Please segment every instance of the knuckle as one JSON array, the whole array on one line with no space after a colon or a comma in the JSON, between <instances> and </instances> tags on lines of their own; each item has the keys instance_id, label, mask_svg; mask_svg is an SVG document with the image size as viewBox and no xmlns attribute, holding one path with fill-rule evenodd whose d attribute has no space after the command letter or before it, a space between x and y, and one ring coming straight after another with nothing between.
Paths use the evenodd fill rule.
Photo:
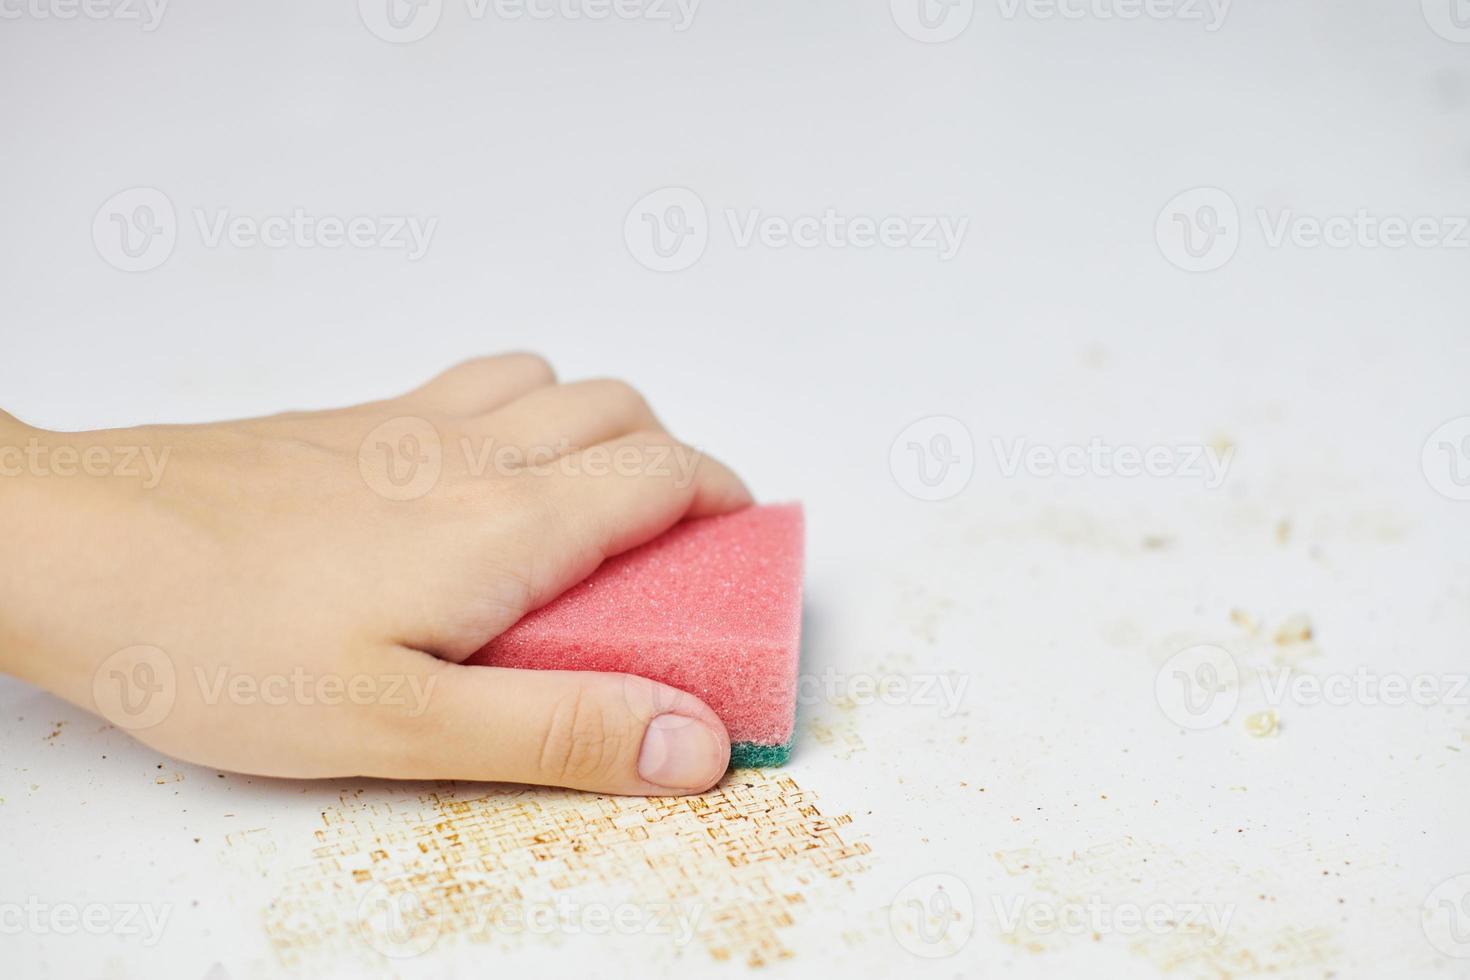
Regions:
<instances>
[{"instance_id":1,"label":"knuckle","mask_svg":"<svg viewBox=\"0 0 1470 980\"><path fill-rule=\"evenodd\" d=\"M629 443L648 448L682 448L684 444L667 432L652 428L646 428L637 431L626 437Z\"/></svg>"},{"instance_id":2,"label":"knuckle","mask_svg":"<svg viewBox=\"0 0 1470 980\"><path fill-rule=\"evenodd\" d=\"M599 394L611 404L616 412L626 418L644 420L653 418L651 408L645 396L631 384L621 379L603 379L597 382Z\"/></svg>"},{"instance_id":3,"label":"knuckle","mask_svg":"<svg viewBox=\"0 0 1470 980\"><path fill-rule=\"evenodd\" d=\"M465 604L476 611L472 621L476 636L497 635L515 623L531 609L540 604L542 589L537 583L532 569L512 561L480 559L485 563L477 570L475 594Z\"/></svg>"},{"instance_id":4,"label":"knuckle","mask_svg":"<svg viewBox=\"0 0 1470 980\"><path fill-rule=\"evenodd\" d=\"M626 674L622 676L623 696L629 708L644 723L657 715L679 709L690 700L690 696L679 690L638 675Z\"/></svg>"},{"instance_id":5,"label":"knuckle","mask_svg":"<svg viewBox=\"0 0 1470 980\"><path fill-rule=\"evenodd\" d=\"M455 383L472 383L475 378L494 368L494 357L478 357L460 361L443 370L428 383L432 385L437 385Z\"/></svg>"},{"instance_id":6,"label":"knuckle","mask_svg":"<svg viewBox=\"0 0 1470 980\"><path fill-rule=\"evenodd\" d=\"M557 782L592 783L604 781L616 775L629 747L631 732L625 720L619 720L589 686L580 684L556 704L543 737L540 760L540 771Z\"/></svg>"},{"instance_id":7,"label":"knuckle","mask_svg":"<svg viewBox=\"0 0 1470 980\"><path fill-rule=\"evenodd\" d=\"M545 384L555 383L556 377L554 369L546 358L533 352L518 352L505 356L514 363L534 381Z\"/></svg>"}]
</instances>

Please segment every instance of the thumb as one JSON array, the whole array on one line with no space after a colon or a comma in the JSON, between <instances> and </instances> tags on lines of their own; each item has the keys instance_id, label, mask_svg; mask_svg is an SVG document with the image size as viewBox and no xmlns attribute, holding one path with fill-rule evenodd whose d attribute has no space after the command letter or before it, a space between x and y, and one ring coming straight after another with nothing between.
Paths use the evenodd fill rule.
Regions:
<instances>
[{"instance_id":1,"label":"thumb","mask_svg":"<svg viewBox=\"0 0 1470 980\"><path fill-rule=\"evenodd\" d=\"M363 774L393 778L487 780L549 785L616 794L643 795L682 795L704 791L719 781L729 764L729 739L723 723L706 704L686 692L634 675L575 671L527 670L452 664L406 649L425 693L417 716L402 708L377 710L376 737L357 743L371 755L357 762L374 770Z\"/></svg>"}]
</instances>

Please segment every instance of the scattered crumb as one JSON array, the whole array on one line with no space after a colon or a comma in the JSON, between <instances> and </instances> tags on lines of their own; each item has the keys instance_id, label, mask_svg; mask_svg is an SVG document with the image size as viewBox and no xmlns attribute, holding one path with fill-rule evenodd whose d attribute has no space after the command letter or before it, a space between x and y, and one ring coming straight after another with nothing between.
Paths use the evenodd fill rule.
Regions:
<instances>
[{"instance_id":1,"label":"scattered crumb","mask_svg":"<svg viewBox=\"0 0 1470 980\"><path fill-rule=\"evenodd\" d=\"M1246 731L1253 737L1257 738L1274 737L1279 733L1279 719L1275 709L1266 709L1248 715L1244 720Z\"/></svg>"},{"instance_id":2,"label":"scattered crumb","mask_svg":"<svg viewBox=\"0 0 1470 980\"><path fill-rule=\"evenodd\" d=\"M1231 610L1230 614L1231 622L1253 634L1258 633L1260 626L1259 622L1249 612L1236 608Z\"/></svg>"},{"instance_id":3,"label":"scattered crumb","mask_svg":"<svg viewBox=\"0 0 1470 980\"><path fill-rule=\"evenodd\" d=\"M1278 628L1274 636L1274 642L1278 645L1285 645L1310 642L1313 638L1313 628L1306 614L1297 613L1286 618Z\"/></svg>"}]
</instances>

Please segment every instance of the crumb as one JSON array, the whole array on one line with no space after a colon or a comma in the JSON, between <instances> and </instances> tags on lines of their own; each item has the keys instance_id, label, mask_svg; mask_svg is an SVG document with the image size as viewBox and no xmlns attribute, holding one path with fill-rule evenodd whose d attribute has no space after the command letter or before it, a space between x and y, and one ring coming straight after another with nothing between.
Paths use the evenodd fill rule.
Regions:
<instances>
[{"instance_id":1,"label":"crumb","mask_svg":"<svg viewBox=\"0 0 1470 980\"><path fill-rule=\"evenodd\" d=\"M1259 622L1248 612L1237 608L1231 610L1230 614L1231 622L1253 634L1257 633L1259 629Z\"/></svg>"},{"instance_id":2,"label":"crumb","mask_svg":"<svg viewBox=\"0 0 1470 980\"><path fill-rule=\"evenodd\" d=\"M1286 618L1277 629L1274 638L1274 642L1279 645L1310 642L1313 638L1313 627L1305 614L1297 613Z\"/></svg>"},{"instance_id":3,"label":"crumb","mask_svg":"<svg viewBox=\"0 0 1470 980\"><path fill-rule=\"evenodd\" d=\"M1279 733L1279 718L1274 709L1268 709L1256 712L1246 717L1244 723L1247 732L1253 737L1257 738L1274 737Z\"/></svg>"}]
</instances>

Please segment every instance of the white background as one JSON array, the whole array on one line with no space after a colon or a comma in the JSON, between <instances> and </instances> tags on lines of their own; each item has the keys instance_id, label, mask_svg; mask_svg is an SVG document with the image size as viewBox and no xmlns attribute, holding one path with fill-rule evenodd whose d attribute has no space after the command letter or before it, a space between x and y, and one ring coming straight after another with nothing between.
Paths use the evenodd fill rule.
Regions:
<instances>
[{"instance_id":1,"label":"white background","mask_svg":"<svg viewBox=\"0 0 1470 980\"><path fill-rule=\"evenodd\" d=\"M804 500L809 523L807 670L968 678L963 712L948 717L925 705L806 706L803 718L846 725L863 748L840 753L801 727L790 773L872 847L871 868L840 894L812 884L779 971L1129 972L1470 976L1470 961L1436 950L1419 921L1431 888L1470 867L1470 714L1464 706L1284 706L1277 737L1252 739L1239 712L1216 730L1185 733L1155 703L1155 674L1171 653L1199 642L1227 644L1243 664L1270 660L1271 630L1295 613L1309 617L1317 650L1303 672L1452 676L1470 669L1470 505L1439 492L1470 467L1470 444L1420 454L1438 426L1470 415L1466 230L1458 247L1272 246L1270 222L1356 215L1442 222L1470 214L1470 41L1449 19L1455 0L1256 3L1158 5L1168 16L1110 17L1128 4L1012 5L995 0L949 8L951 41L926 43L903 2L703 3L683 31L665 19L507 16L445 0L433 31L411 44L375 37L373 2L172 2L153 31L123 17L58 19L63 0L0 0L1 407L35 426L73 428L212 419L349 403L404 390L461 358L515 348L544 352L565 377L616 375L637 384L676 433L733 463L762 498ZM265 976L280 969L259 924L276 876L307 860L312 826L343 788L225 779L185 766L180 784L156 785L157 757L32 689L0 685L0 841L6 902L146 901L175 908L163 942L147 949L124 937L6 934L7 960L25 976ZM1173 960L1127 934L1018 941L997 923L991 897L1080 895L1127 902L1144 860L1100 881L1067 857L1118 848L1180 863L1174 887L1237 908L1223 947ZM1223 486L1188 477L1005 475L993 443L1076 447L1096 438L1111 446L1233 446ZM312 216L436 219L428 250L207 245L195 214L262 218L301 209ZM728 217L823 215L967 220L959 250L740 245ZM906 883L938 871L958 875L976 903L952 958L925 961L890 932L890 908ZM705 252L681 271L652 272L624 228L637 201L666 187L691 190L707 214ZM171 203L177 242L156 269L120 272L92 231L116 193L154 187ZM914 499L915 472L889 460L898 433L931 415L959 419L969 484L940 502ZM368 963L383 973L586 968L603 950L588 941L550 952L531 941L491 966L449 942L415 961ZM1185 272L1167 204L1196 187L1234 205L1219 269ZM222 835L242 823L280 835L284 852L246 873L223 857ZM676 964L636 947L624 969L741 972L693 947ZM1028 848L1065 868L1065 886L1011 872L1003 856ZM1263 641L1230 619L1236 608L1263 622Z\"/></svg>"}]
</instances>

